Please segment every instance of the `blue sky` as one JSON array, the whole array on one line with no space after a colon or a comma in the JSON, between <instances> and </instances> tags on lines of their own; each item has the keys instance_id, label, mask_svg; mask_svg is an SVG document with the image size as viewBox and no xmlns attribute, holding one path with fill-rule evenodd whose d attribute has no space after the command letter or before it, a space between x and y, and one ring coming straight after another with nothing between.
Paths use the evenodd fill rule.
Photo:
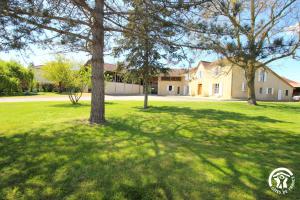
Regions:
<instances>
[{"instance_id":1,"label":"blue sky","mask_svg":"<svg viewBox=\"0 0 300 200\"><path fill-rule=\"evenodd\" d=\"M42 64L55 58L56 53L52 51L33 48L33 50L31 51L21 53L18 51L12 51L4 53L5 52L0 52L0 59L5 60L16 60L20 62L26 66L31 62L32 62L36 65ZM274 62L269 65L274 71L280 75L295 81L300 82L300 61L290 58L286 58ZM74 60L78 62L84 63L90 58L85 53L79 52L77 53L68 53L66 56L69 58ZM200 55L195 57L195 62L191 65L194 66L201 60L209 61L213 61L217 59L217 55ZM118 59L114 58L110 56L105 56L105 63L112 63L112 64L116 63ZM182 67L188 67L188 63L183 63L179 65Z\"/></svg>"}]
</instances>

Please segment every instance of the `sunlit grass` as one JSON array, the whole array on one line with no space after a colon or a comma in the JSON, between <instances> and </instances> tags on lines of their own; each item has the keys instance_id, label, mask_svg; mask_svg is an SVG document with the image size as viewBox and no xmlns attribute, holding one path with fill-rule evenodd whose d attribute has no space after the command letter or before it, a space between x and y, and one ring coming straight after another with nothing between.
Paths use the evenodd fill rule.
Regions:
<instances>
[{"instance_id":1,"label":"sunlit grass","mask_svg":"<svg viewBox=\"0 0 300 200\"><path fill-rule=\"evenodd\" d=\"M257 108L238 102L151 102L151 106L147 111L141 110L142 102L107 102L107 122L105 126L92 126L87 123L90 107L88 103L74 106L67 102L0 103L0 199L144 199L282 199L283 197L272 192L267 185L267 179L272 169L283 166L291 169L297 178L300 173L300 103L261 103ZM284 199L297 199L300 195L300 191L297 187Z\"/></svg>"}]
</instances>

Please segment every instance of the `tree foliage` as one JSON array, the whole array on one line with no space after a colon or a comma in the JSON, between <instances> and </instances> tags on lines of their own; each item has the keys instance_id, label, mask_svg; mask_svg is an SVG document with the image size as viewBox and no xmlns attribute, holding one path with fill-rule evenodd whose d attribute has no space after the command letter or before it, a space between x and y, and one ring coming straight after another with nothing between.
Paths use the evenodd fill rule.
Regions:
<instances>
[{"instance_id":1,"label":"tree foliage","mask_svg":"<svg viewBox=\"0 0 300 200\"><path fill-rule=\"evenodd\" d=\"M57 86L59 87L59 91L60 93L64 91L63 90L67 85L70 81L72 73L71 74L72 68L72 62L61 56L58 56L55 61L53 61L47 62L43 68L43 77L51 81Z\"/></svg>"},{"instance_id":2,"label":"tree foliage","mask_svg":"<svg viewBox=\"0 0 300 200\"><path fill-rule=\"evenodd\" d=\"M33 83L33 75L32 71L24 67L19 63L14 61L4 61L0 60L0 95L10 95L17 94L21 92L27 92L30 90Z\"/></svg>"},{"instance_id":3,"label":"tree foliage","mask_svg":"<svg viewBox=\"0 0 300 200\"><path fill-rule=\"evenodd\" d=\"M132 0L126 2L131 9L128 12L128 22L124 31L122 35L122 38L117 41L118 46L114 48L115 56L123 55L125 58L123 62L119 62L119 67L124 68L126 72L130 74L129 77L132 79L139 79L143 81L145 98L144 99L144 108L148 108L148 96L150 83L153 78L154 77L161 73L167 73L169 69L167 65L171 63L170 61L175 59L177 61L182 58L178 53L179 47L174 45L176 40L182 36L182 28L173 24L172 18L176 16L176 11L169 2L160 2L144 0Z\"/></svg>"},{"instance_id":4,"label":"tree foliage","mask_svg":"<svg viewBox=\"0 0 300 200\"><path fill-rule=\"evenodd\" d=\"M43 76L47 79L51 81L62 89L63 87L68 93L70 101L74 104L78 103L81 97L84 90L87 89L90 84L91 68L92 67L84 66L80 66L78 70L78 68L79 64L73 63L69 60L61 56L58 56L55 61L48 62L43 68Z\"/></svg>"},{"instance_id":5,"label":"tree foliage","mask_svg":"<svg viewBox=\"0 0 300 200\"><path fill-rule=\"evenodd\" d=\"M11 49L19 49L27 47L31 44L39 44L44 47L47 44L61 45L65 50L72 51L85 51L91 55L92 65L92 94L90 120L91 123L105 123L104 86L104 50L109 49L109 45L112 41L111 37L120 32L131 31L127 25L128 21L128 10L132 9L129 0L31 0L2 0L0 4L0 49L4 50ZM171 0L165 0L161 1L146 1L157 5L148 9L153 9L151 14L169 12L166 8L174 10L186 9L201 4L204 0L193 0L185 1L179 0L175 1ZM174 12L178 16L172 16L168 19L179 19L181 12ZM177 27L181 27L179 22ZM158 18L154 20L162 20ZM155 39L161 40L159 37Z\"/></svg>"}]
</instances>

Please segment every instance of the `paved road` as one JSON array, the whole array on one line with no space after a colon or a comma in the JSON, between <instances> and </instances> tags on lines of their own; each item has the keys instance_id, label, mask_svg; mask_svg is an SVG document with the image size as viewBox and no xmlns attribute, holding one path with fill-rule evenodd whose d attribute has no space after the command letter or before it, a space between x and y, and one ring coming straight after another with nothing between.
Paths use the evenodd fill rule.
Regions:
<instances>
[{"instance_id":1,"label":"paved road","mask_svg":"<svg viewBox=\"0 0 300 200\"><path fill-rule=\"evenodd\" d=\"M50 101L69 101L69 100L68 96L64 95L60 96L35 96L15 97L0 97L0 103L3 102L29 102ZM149 96L149 101L224 101L224 99L213 98L203 97L182 96L152 96L153 95ZM105 98L106 100L110 100L131 101L143 101L143 97L142 95L132 96L118 96L106 95ZM91 99L90 95L85 95L79 100L84 101L90 101ZM237 101L235 100L230 100L233 101Z\"/></svg>"}]
</instances>

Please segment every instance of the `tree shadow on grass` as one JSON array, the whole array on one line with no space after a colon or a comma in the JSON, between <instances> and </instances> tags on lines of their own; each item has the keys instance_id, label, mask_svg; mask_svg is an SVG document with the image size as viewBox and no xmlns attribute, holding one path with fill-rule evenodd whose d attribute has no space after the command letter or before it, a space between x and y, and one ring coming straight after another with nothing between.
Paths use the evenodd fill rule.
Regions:
<instances>
[{"instance_id":1,"label":"tree shadow on grass","mask_svg":"<svg viewBox=\"0 0 300 200\"><path fill-rule=\"evenodd\" d=\"M197 119L206 118L212 120L216 120L220 121L224 120L245 121L247 120L252 121L262 122L279 123L284 121L274 119L264 116L249 116L245 114L233 112L211 109L192 109L189 107L166 106L153 106L146 109L147 110L137 107L135 107L137 110L148 113L167 113L177 115L187 115L193 118Z\"/></svg>"},{"instance_id":2,"label":"tree shadow on grass","mask_svg":"<svg viewBox=\"0 0 300 200\"><path fill-rule=\"evenodd\" d=\"M260 104L257 106L265 109L266 109L270 108L276 110L284 112L289 111L287 112L297 113L299 114L300 113L300 109L299 104L298 102L293 102L295 103L270 103L266 105L262 105Z\"/></svg>"},{"instance_id":3,"label":"tree shadow on grass","mask_svg":"<svg viewBox=\"0 0 300 200\"><path fill-rule=\"evenodd\" d=\"M67 103L56 104L50 105L50 107L65 108L76 108L85 107L89 107L92 106L88 103L84 103L72 104L71 102L67 102ZM107 102L106 100L105 105L112 105L117 103L114 102Z\"/></svg>"},{"instance_id":4,"label":"tree shadow on grass","mask_svg":"<svg viewBox=\"0 0 300 200\"><path fill-rule=\"evenodd\" d=\"M22 197L26 199L194 199L279 199L283 197L270 192L267 183L268 174L275 168L282 166L287 166L296 174L300 174L299 167L299 134L258 126L257 122L263 119L236 113L212 110L193 110L186 108L156 107L144 112L137 112L121 117L111 117L106 127L83 125L77 122L71 122L67 125L60 124L61 128L53 128L53 125L29 130L19 134L0 137L0 174L0 195L5 199L9 194L15 199ZM300 195L299 191L295 190L286 197L293 200ZM281 123L281 121L263 117L264 123Z\"/></svg>"}]
</instances>

